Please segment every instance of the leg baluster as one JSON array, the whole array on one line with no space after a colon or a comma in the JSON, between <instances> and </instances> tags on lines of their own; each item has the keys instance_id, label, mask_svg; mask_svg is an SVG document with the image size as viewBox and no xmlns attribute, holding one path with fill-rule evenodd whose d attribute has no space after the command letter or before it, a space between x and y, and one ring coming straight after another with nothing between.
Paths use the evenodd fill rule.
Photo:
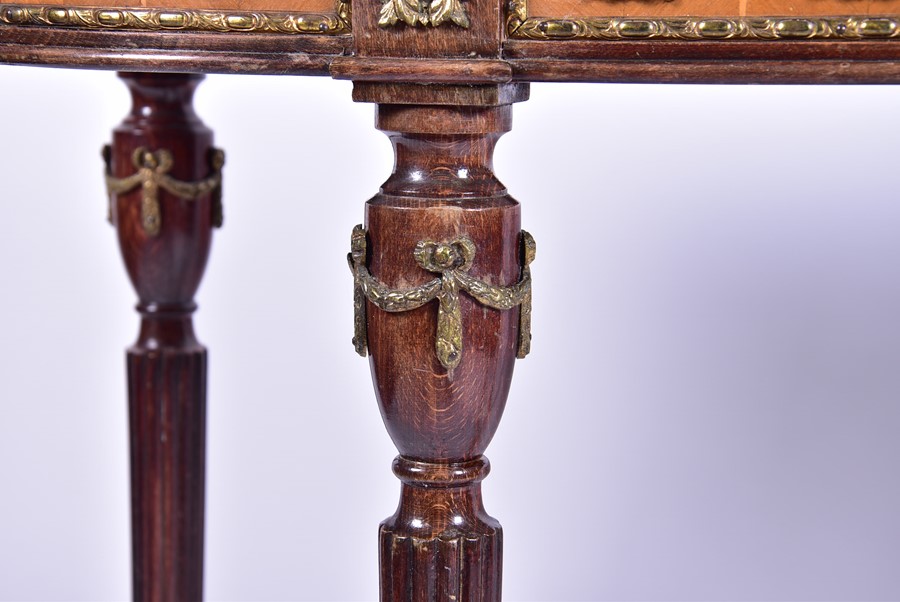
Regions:
<instances>
[{"instance_id":1,"label":"leg baluster","mask_svg":"<svg viewBox=\"0 0 900 602\"><path fill-rule=\"evenodd\" d=\"M208 259L212 227L221 221L220 192L223 155L212 147L212 132L197 119L190 102L202 75L122 74L133 96L132 112L115 131L112 145L105 150L111 219L116 228L126 268L137 293L141 325L138 341L127 352L131 459L132 507L133 595L138 602L195 601L202 600L205 455L206 351L194 336L191 314L195 308L193 299Z\"/></svg>"},{"instance_id":2,"label":"leg baluster","mask_svg":"<svg viewBox=\"0 0 900 602\"><path fill-rule=\"evenodd\" d=\"M494 142L511 126L511 102L527 97L527 86L452 87L448 86L396 87L357 83L354 98L378 103L377 126L391 137L396 157L395 172L366 207L366 226L354 230L350 260L356 287L356 348L361 354L369 353L378 402L387 428L400 453L392 468L402 483L399 509L380 526L381 598L383 602L429 601L500 602L501 589L502 532L499 523L484 511L480 486L490 467L483 453L498 426L510 386L515 359L528 348L531 283L528 265L535 251L530 235L521 231L519 207L491 171ZM416 102L405 104L403 93L412 91Z\"/></svg>"}]
</instances>

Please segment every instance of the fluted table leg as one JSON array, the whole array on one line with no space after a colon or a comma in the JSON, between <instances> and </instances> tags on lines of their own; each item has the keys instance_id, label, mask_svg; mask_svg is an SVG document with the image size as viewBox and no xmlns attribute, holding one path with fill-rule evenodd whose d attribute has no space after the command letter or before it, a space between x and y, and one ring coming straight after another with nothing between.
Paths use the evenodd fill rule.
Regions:
<instances>
[{"instance_id":1,"label":"fluted table leg","mask_svg":"<svg viewBox=\"0 0 900 602\"><path fill-rule=\"evenodd\" d=\"M490 468L483 454L497 427L506 402L516 357L526 355L530 341L530 262L535 253L532 238L520 229L519 206L492 173L493 147L500 136L511 128L511 103L527 98L528 86L426 86L355 83L354 99L377 103L377 127L389 134L397 157L393 174L366 206L366 225L354 230L350 260L356 287L356 348L362 355L368 352L378 401L387 428L400 453L392 468L402 482L400 508L380 525L381 601L386 602L426 601L499 602L501 595L502 532L499 523L487 514L482 504L481 483Z\"/></svg>"},{"instance_id":2,"label":"fluted table leg","mask_svg":"<svg viewBox=\"0 0 900 602\"><path fill-rule=\"evenodd\" d=\"M137 342L127 351L131 459L133 576L133 599L146 602L198 601L202 599L205 457L206 350L194 336L191 314L195 310L194 296L204 272L210 248L212 227L221 221L220 193L222 154L212 148L212 132L197 119L190 102L202 75L121 74L133 97L132 112L115 131L112 145L106 149L108 188L110 192L110 218L116 228L126 268L137 294L141 325Z\"/></svg>"}]
</instances>

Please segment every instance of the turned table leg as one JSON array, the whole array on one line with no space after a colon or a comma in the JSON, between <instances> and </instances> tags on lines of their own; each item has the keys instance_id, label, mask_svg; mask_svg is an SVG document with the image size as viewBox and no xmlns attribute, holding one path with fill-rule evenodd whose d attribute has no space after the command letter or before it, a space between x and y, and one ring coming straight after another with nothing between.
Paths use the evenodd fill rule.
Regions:
<instances>
[{"instance_id":1,"label":"turned table leg","mask_svg":"<svg viewBox=\"0 0 900 602\"><path fill-rule=\"evenodd\" d=\"M116 227L125 266L136 291L141 324L137 342L127 352L131 462L133 593L135 601L195 601L202 600L205 456L206 350L194 336L191 314L196 308L193 298L201 280L210 249L212 227L221 223L220 189L223 155L212 147L212 132L197 119L190 102L202 75L121 74L132 94L132 112L115 131L112 144L105 149L111 220Z\"/></svg>"},{"instance_id":2,"label":"turned table leg","mask_svg":"<svg viewBox=\"0 0 900 602\"><path fill-rule=\"evenodd\" d=\"M380 581L382 602L428 601L499 602L501 595L502 534L500 524L484 511L480 486L490 467L483 454L497 427L506 402L516 357L524 357L530 344L530 263L534 255L534 240L520 229L519 206L492 173L492 152L497 139L511 127L511 103L527 98L528 86L422 86L355 83L354 100L378 103L376 125L390 136L396 156L394 173L366 206L366 225L354 230L350 260L355 279L356 335L354 341L359 354L368 352L378 401L387 429L400 452L392 468L402 483L399 508L380 527Z\"/></svg>"}]
</instances>

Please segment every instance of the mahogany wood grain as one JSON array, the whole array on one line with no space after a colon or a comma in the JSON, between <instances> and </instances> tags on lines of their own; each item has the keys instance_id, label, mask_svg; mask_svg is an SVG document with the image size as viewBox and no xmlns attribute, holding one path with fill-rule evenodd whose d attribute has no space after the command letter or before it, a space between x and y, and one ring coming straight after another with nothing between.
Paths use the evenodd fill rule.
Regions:
<instances>
[{"instance_id":1,"label":"mahogany wood grain","mask_svg":"<svg viewBox=\"0 0 900 602\"><path fill-rule=\"evenodd\" d=\"M501 35L505 22L504 13L499 2L478 2L466 1L462 3L470 21L470 26L466 29L453 24L445 24L438 27L422 26L415 27L400 23L387 27L379 27L378 22L383 2L379 0L353 3L352 30L364 34L354 36L354 54L361 57L377 56L407 58L441 58L472 59L495 58L499 56Z\"/></svg>"},{"instance_id":2,"label":"mahogany wood grain","mask_svg":"<svg viewBox=\"0 0 900 602\"><path fill-rule=\"evenodd\" d=\"M139 338L127 353L131 458L133 578L133 599L139 602L190 601L202 600L205 457L206 351L194 335L191 316L196 307L193 300L206 264L211 244L212 202L209 194L188 202L159 189L162 228L156 237L145 231L141 216L141 187L133 191L114 196L111 208L126 268L137 294L141 325ZM131 157L136 148L171 151L174 160L170 176L188 182L205 179L211 170L208 158L212 145L212 132L202 124L191 106L192 93L203 76L144 74L122 74L132 94L132 112L114 132L111 162L112 175L122 179L136 172Z\"/></svg>"},{"instance_id":3,"label":"mahogany wood grain","mask_svg":"<svg viewBox=\"0 0 900 602\"><path fill-rule=\"evenodd\" d=\"M870 62L900 61L900 44L887 44L871 41L818 41L814 42L725 40L719 41L670 41L661 42L649 40L604 42L600 41L572 40L557 42L526 40L508 40L504 47L504 57L514 65L516 59L530 59L550 65L569 61L573 66L590 61L628 61L638 66L666 61L674 63L686 61L713 66L725 62L752 62L777 64L781 62L796 62L809 65L813 69L817 61L859 62L861 67Z\"/></svg>"},{"instance_id":4,"label":"mahogany wood grain","mask_svg":"<svg viewBox=\"0 0 900 602\"><path fill-rule=\"evenodd\" d=\"M380 409L389 433L400 452L393 469L402 482L400 505L395 515L383 522L380 529L381 601L458 600L472 602L500 602L503 531L483 508L480 483L490 468L483 454L499 423L509 390L516 354L518 334L518 309L500 311L484 307L465 294L460 294L464 344L459 365L447 370L436 356L437 301L404 313L387 313L368 303L367 320L371 369ZM450 241L467 235L477 248L469 274L497 285L513 285L520 277L520 207L492 173L494 143L511 127L511 105L485 106L449 105L440 101L443 93L459 98L459 91L435 86L413 92L406 87L365 85L356 98L377 97L386 102L377 105L377 127L389 135L397 157L393 173L366 207L371 274L391 288L409 288L435 278L417 264L413 252L419 240ZM513 85L511 90L472 97L527 97L527 91ZM430 96L434 104L410 104L407 95L417 100Z\"/></svg>"},{"instance_id":5,"label":"mahogany wood grain","mask_svg":"<svg viewBox=\"0 0 900 602\"><path fill-rule=\"evenodd\" d=\"M512 65L514 81L731 84L881 84L900 83L900 44L868 41L836 42L809 42L727 41L705 42L670 41L624 41L608 42L572 40L561 42L510 40L504 45L504 56Z\"/></svg>"},{"instance_id":6,"label":"mahogany wood grain","mask_svg":"<svg viewBox=\"0 0 900 602\"><path fill-rule=\"evenodd\" d=\"M507 81L545 81L679 83L879 84L900 82L896 66L900 61L900 44L897 40L813 41L752 41L736 40L702 41L651 40L610 42L573 40L539 41L510 39L503 42L502 58L482 61L455 58L417 59L416 46L408 47L408 57L346 57L358 35L289 35L277 34L102 31L59 28L0 26L0 62L88 68L129 69L163 72L327 75L364 81L423 83L481 83Z\"/></svg>"},{"instance_id":7,"label":"mahogany wood grain","mask_svg":"<svg viewBox=\"0 0 900 602\"><path fill-rule=\"evenodd\" d=\"M234 73L327 75L330 59L348 50L351 36L343 35L332 36L240 33L152 32L63 29L51 30L39 27L0 26L0 63L28 64L98 69L185 73Z\"/></svg>"},{"instance_id":8,"label":"mahogany wood grain","mask_svg":"<svg viewBox=\"0 0 900 602\"><path fill-rule=\"evenodd\" d=\"M869 62L827 61L671 61L644 62L601 60L574 61L542 59L523 59L512 61L516 79L534 82L672 83L679 84L770 84L775 85L900 84L900 64L892 61Z\"/></svg>"},{"instance_id":9,"label":"mahogany wood grain","mask_svg":"<svg viewBox=\"0 0 900 602\"><path fill-rule=\"evenodd\" d=\"M461 59L452 61L429 59L377 58L338 57L331 62L330 69L331 75L337 79L350 79L357 82L394 80L401 81L415 81L419 83L460 83L464 84L483 83L508 83L512 78L512 69L506 61L488 59L470 60Z\"/></svg>"},{"instance_id":10,"label":"mahogany wood grain","mask_svg":"<svg viewBox=\"0 0 900 602\"><path fill-rule=\"evenodd\" d=\"M355 102L384 103L388 104L399 95L407 104L414 104L434 106L480 106L485 107L507 105L528 100L531 86L522 83L509 85L497 86L449 85L433 86L417 84L395 83L388 85L381 83L355 81L353 86L352 97Z\"/></svg>"}]
</instances>

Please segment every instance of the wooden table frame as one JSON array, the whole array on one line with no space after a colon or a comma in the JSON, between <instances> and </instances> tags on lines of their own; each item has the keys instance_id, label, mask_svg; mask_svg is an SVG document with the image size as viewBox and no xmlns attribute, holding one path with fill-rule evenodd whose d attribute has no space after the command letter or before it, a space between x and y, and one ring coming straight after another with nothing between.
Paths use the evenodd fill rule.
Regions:
<instances>
[{"instance_id":1,"label":"wooden table frame","mask_svg":"<svg viewBox=\"0 0 900 602\"><path fill-rule=\"evenodd\" d=\"M203 273L213 229L222 223L221 176L224 157L193 110L192 95L204 72L325 75L354 81L353 100L376 104L376 126L390 136L396 153L395 171L366 206L366 222L354 231L348 246L354 289L355 350L370 359L383 419L400 452L393 469L403 484L400 508L380 529L382 600L501 600L502 533L498 522L483 510L480 484L490 469L483 453L500 422L515 361L530 349L531 263L535 258L534 239L520 227L519 206L492 172L493 144L511 128L512 104L527 101L530 81L842 84L898 82L898 21L889 15L658 18L534 17L524 3L502 6L446 0L404 15L412 5L396 0L384 4L336 5L333 12L301 14L272 11L242 12L202 9L63 8L34 5L0 6L0 61L120 70L133 96L132 113L115 132L106 156L111 221L117 230L126 267L140 299L141 333L128 355L131 442L134 597L139 600L197 600L202 598L206 353L192 333L193 298Z\"/></svg>"}]
</instances>

